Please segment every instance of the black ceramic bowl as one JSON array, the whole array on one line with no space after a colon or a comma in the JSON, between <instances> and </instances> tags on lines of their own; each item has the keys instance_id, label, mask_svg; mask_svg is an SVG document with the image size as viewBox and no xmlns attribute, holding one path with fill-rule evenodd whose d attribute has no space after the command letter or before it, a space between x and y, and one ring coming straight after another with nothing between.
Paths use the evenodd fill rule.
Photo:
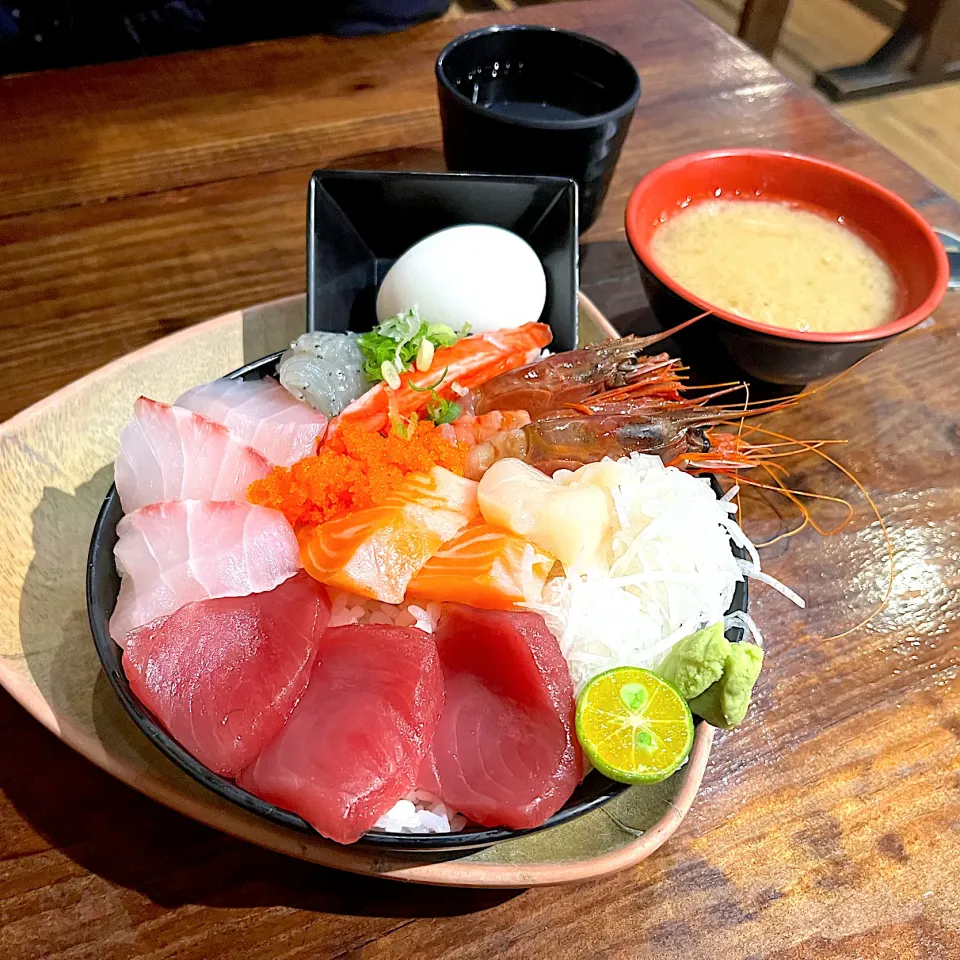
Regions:
<instances>
[{"instance_id":1,"label":"black ceramic bowl","mask_svg":"<svg viewBox=\"0 0 960 960\"><path fill-rule=\"evenodd\" d=\"M947 287L949 268L943 247L926 221L899 196L860 174L820 159L770 150L734 149L703 152L678 158L652 171L633 190L626 211L626 229L652 309L660 323L668 328L705 311L713 313L676 338L689 364L699 369L732 363L750 376L774 384L794 386L838 374L900 334L925 320L939 304ZM898 283L900 297L895 321L872 329L830 333L801 331L770 326L717 307L684 288L658 263L651 251L651 240L659 226L691 204L716 198L735 199L746 204L754 199L784 202L844 223L865 239L890 266Z\"/></svg>"},{"instance_id":2,"label":"black ceramic bowl","mask_svg":"<svg viewBox=\"0 0 960 960\"><path fill-rule=\"evenodd\" d=\"M539 319L550 326L554 335L553 350L565 350L577 347L578 247L576 185L569 179L541 176L503 176L460 174L323 170L314 173L309 185L307 213L307 317L309 330L368 330L376 321L376 292L392 264L415 243L440 230L465 223L489 224L510 230L529 243L543 264L547 283L545 308Z\"/></svg>"},{"instance_id":3,"label":"black ceramic bowl","mask_svg":"<svg viewBox=\"0 0 960 960\"><path fill-rule=\"evenodd\" d=\"M632 64L614 49L592 38L544 26L494 26L463 35L446 46L438 57L436 68L446 164L449 170L523 174L547 174L575 178L580 192L580 231L586 230L594 222L602 205L640 94L640 80Z\"/></svg>"},{"instance_id":4,"label":"black ceramic bowl","mask_svg":"<svg viewBox=\"0 0 960 960\"><path fill-rule=\"evenodd\" d=\"M159 722L134 694L122 668L122 650L109 636L109 619L115 606L119 588L119 580L113 552L117 540L116 527L123 514L116 487L111 487L96 520L89 552L86 581L88 615L97 652L108 680L130 717L154 745L179 767L203 785L227 800L278 825L313 834L313 828L297 815L264 801L204 766L183 749L163 728ZM581 783L565 806L542 825L532 830L519 831L502 828L478 828L450 834L422 835L370 832L358 842L362 845L411 852L456 851L482 847L570 821L604 804L627 788L593 771ZM274 374L280 354L274 354L252 363L228 375L236 379L257 379ZM746 611L748 599L746 585L738 585L731 608ZM742 635L738 629L729 633L730 639L740 640ZM738 556L746 556L741 550L733 549Z\"/></svg>"}]
</instances>

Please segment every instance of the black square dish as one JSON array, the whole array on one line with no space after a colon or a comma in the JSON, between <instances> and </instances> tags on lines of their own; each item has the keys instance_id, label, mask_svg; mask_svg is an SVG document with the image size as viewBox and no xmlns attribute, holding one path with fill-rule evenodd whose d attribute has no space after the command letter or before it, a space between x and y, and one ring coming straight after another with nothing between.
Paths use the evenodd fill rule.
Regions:
<instances>
[{"instance_id":1,"label":"black square dish","mask_svg":"<svg viewBox=\"0 0 960 960\"><path fill-rule=\"evenodd\" d=\"M368 330L375 322L376 291L390 267L406 250L429 235L452 226L469 223L487 224L511 230L529 243L542 262L547 280L546 302L540 320L550 326L554 335L552 350L565 350L577 347L578 240L576 182L560 177L323 170L314 173L309 184L307 216L307 319L309 331Z\"/></svg>"}]
</instances>

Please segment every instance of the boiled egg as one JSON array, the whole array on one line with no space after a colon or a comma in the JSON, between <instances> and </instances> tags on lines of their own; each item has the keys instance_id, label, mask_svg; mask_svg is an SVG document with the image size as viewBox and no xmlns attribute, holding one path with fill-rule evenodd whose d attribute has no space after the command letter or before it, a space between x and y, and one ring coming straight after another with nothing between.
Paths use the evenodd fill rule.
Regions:
<instances>
[{"instance_id":1,"label":"boiled egg","mask_svg":"<svg viewBox=\"0 0 960 960\"><path fill-rule=\"evenodd\" d=\"M440 231L425 238L406 251L387 272L377 296L376 311L379 322L416 307L427 322L444 323L460 332L468 322L474 334L539 321L546 299L546 278L540 259L529 244L511 231L489 225L465 224Z\"/></svg>"}]
</instances>

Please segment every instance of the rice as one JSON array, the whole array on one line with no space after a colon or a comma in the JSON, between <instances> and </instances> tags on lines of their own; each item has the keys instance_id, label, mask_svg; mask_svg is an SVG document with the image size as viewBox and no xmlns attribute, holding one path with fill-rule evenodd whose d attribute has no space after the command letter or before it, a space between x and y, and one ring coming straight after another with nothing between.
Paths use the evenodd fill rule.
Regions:
<instances>
[{"instance_id":1,"label":"rice","mask_svg":"<svg viewBox=\"0 0 960 960\"><path fill-rule=\"evenodd\" d=\"M399 801L376 822L373 829L380 831L407 834L440 834L458 832L466 825L466 819L425 791L415 790Z\"/></svg>"},{"instance_id":2,"label":"rice","mask_svg":"<svg viewBox=\"0 0 960 960\"><path fill-rule=\"evenodd\" d=\"M433 634L440 615L440 605L432 602L423 607L416 604L401 606L365 598L347 591L330 588L329 593L331 600L331 615L329 626L340 626L357 623L393 625L418 628L429 634Z\"/></svg>"},{"instance_id":3,"label":"rice","mask_svg":"<svg viewBox=\"0 0 960 960\"><path fill-rule=\"evenodd\" d=\"M331 603L330 626L342 626L356 623L393 625L417 628L433 635L440 615L440 604L431 602L423 606L412 604L401 606L368 599L346 591L329 588ZM458 832L467 824L465 818L426 791L413 790L380 817L372 829L383 832L410 834L440 834Z\"/></svg>"}]
</instances>

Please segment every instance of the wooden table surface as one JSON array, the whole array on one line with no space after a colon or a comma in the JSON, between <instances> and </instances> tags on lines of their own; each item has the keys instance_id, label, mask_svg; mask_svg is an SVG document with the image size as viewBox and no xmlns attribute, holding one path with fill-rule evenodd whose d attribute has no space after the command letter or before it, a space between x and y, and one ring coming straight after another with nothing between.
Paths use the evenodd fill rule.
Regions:
<instances>
[{"instance_id":1,"label":"wooden table surface","mask_svg":"<svg viewBox=\"0 0 960 960\"><path fill-rule=\"evenodd\" d=\"M377 958L683 958L689 960L960 958L960 697L957 693L960 531L960 306L954 293L928 327L893 344L829 389L768 423L793 435L848 439L838 455L871 490L887 522L897 558L892 598L869 626L840 637L882 598L888 575L883 534L857 490L822 463L798 461L796 483L851 498L855 523L826 540L807 531L764 552L767 569L808 598L803 612L768 590L754 589L752 610L767 635L768 657L754 711L740 730L719 737L701 795L679 832L656 856L619 876L581 886L510 893L428 889L355 878L283 858L215 833L136 794L78 757L0 692L0 951L3 960L105 958ZM98 365L202 318L304 289L304 189L314 167L440 168L439 125L432 76L434 55L449 37L490 18L434 24L392 37L349 41L301 39L0 81L0 418L10 415ZM850 165L898 191L934 222L960 229L960 208L680 0L589 0L528 9L497 20L542 21L591 33L623 49L641 72L645 89L606 207L583 249L584 288L622 329L640 327L649 319L620 223L627 193L642 174L674 155L711 146L756 144L814 153ZM746 501L746 526L760 540L790 523L760 501Z\"/></svg>"}]
</instances>

